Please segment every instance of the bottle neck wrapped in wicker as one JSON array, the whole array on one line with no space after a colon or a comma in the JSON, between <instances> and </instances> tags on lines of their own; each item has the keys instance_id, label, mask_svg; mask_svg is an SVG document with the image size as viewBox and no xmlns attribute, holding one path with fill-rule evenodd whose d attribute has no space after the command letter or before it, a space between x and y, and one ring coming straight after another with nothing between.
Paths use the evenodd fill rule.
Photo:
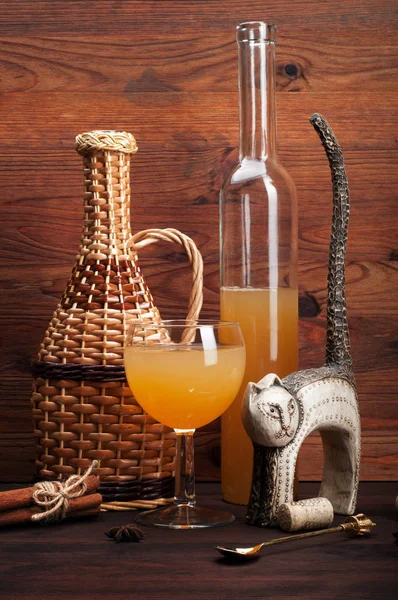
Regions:
<instances>
[{"instance_id":1,"label":"bottle neck wrapped in wicker","mask_svg":"<svg viewBox=\"0 0 398 600\"><path fill-rule=\"evenodd\" d=\"M131 256L126 245L131 236L130 223L130 159L129 155L107 151L98 151L83 157L84 179L84 229L80 251L87 261L104 261L108 259L129 260Z\"/></svg>"},{"instance_id":2,"label":"bottle neck wrapped in wicker","mask_svg":"<svg viewBox=\"0 0 398 600\"><path fill-rule=\"evenodd\" d=\"M130 225L130 153L136 151L135 141L132 135L121 132L107 132L95 131L78 136L76 149L83 157L84 179L84 223L82 240L77 260L62 298L55 312L39 353L39 361L55 363L81 365L123 365L123 348L126 329L136 319L158 320L160 317L141 272L135 253L128 249L127 244L131 236Z\"/></svg>"},{"instance_id":3,"label":"bottle neck wrapped in wicker","mask_svg":"<svg viewBox=\"0 0 398 600\"><path fill-rule=\"evenodd\" d=\"M126 246L131 236L130 223L130 156L138 151L134 137L127 132L105 131L98 130L78 135L76 139L76 150L83 158L84 192L84 231L80 251L86 260L105 261L112 257L119 260L129 260L131 255Z\"/></svg>"}]
</instances>

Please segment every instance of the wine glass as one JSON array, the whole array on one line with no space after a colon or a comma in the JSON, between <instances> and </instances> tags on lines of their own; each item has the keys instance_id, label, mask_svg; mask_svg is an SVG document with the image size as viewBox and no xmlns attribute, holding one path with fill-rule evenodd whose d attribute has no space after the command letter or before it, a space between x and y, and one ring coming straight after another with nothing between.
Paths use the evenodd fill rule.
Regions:
<instances>
[{"instance_id":1,"label":"wine glass","mask_svg":"<svg viewBox=\"0 0 398 600\"><path fill-rule=\"evenodd\" d=\"M233 401L241 385L244 373L246 356L243 338L238 323L223 321L195 320L197 321L173 320L154 323L137 322L130 326L127 334L124 360L126 375L130 388L143 409L158 421L174 429L176 433L175 494L173 506L142 513L136 519L140 524L178 529L194 529L229 524L235 517L227 511L214 510L196 504L195 489L193 434L197 428L207 424L221 415Z\"/></svg>"}]
</instances>

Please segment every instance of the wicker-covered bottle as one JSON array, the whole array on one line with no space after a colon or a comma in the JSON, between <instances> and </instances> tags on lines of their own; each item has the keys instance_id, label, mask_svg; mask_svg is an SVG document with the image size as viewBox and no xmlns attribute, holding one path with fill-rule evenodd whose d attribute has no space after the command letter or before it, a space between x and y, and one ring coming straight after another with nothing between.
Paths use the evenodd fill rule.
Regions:
<instances>
[{"instance_id":1,"label":"wicker-covered bottle","mask_svg":"<svg viewBox=\"0 0 398 600\"><path fill-rule=\"evenodd\" d=\"M39 477L52 479L81 473L95 458L101 462L98 471L102 482L102 492L106 499L165 496L172 491L172 476L175 451L174 433L145 414L134 398L126 382L123 361L123 351L126 329L135 319L157 321L160 316L140 269L135 251L140 240L142 245L161 239L167 239L181 244L187 252L194 269L194 292L191 296L191 317L196 318L201 306L201 257L191 239L174 230L149 230L131 238L130 223L130 155L138 151L132 134L110 131L93 131L76 137L76 151L83 156L84 180L84 225L80 248L72 274L47 330L36 362L33 366L34 380L32 400L37 444L37 471Z\"/></svg>"}]
</instances>

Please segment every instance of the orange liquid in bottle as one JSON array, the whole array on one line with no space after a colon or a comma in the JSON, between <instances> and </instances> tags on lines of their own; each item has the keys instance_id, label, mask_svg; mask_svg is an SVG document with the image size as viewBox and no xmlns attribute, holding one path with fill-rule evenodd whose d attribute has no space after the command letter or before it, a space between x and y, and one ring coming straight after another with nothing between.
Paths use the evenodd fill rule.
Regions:
<instances>
[{"instance_id":1,"label":"orange liquid in bottle","mask_svg":"<svg viewBox=\"0 0 398 600\"><path fill-rule=\"evenodd\" d=\"M253 453L252 444L243 427L241 419L241 407L243 395L248 381L257 382L266 374L272 372L282 377L298 369L298 294L297 289L284 288L270 289L240 288L223 288L220 293L221 319L239 322L246 345L246 368L243 382L237 397L224 414L222 418L222 493L225 500L238 504L248 504L251 486Z\"/></svg>"}]
</instances>

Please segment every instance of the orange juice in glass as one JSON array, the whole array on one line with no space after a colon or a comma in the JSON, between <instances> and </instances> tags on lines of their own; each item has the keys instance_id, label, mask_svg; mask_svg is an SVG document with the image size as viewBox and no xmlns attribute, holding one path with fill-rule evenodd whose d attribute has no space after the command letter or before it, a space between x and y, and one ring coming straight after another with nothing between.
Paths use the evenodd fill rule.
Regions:
<instances>
[{"instance_id":1,"label":"orange juice in glass","mask_svg":"<svg viewBox=\"0 0 398 600\"><path fill-rule=\"evenodd\" d=\"M174 528L198 528L215 526L232 522L234 516L226 511L217 511L196 505L194 478L193 451L193 434L196 428L205 425L221 415L233 401L241 385L245 367L245 348L239 325L233 322L198 321L163 321L156 325L139 323L130 327L126 340L125 357L125 369L129 385L141 407L158 421L174 429L177 435L176 472L176 488L173 506L140 515L137 519L141 524Z\"/></svg>"}]
</instances>

